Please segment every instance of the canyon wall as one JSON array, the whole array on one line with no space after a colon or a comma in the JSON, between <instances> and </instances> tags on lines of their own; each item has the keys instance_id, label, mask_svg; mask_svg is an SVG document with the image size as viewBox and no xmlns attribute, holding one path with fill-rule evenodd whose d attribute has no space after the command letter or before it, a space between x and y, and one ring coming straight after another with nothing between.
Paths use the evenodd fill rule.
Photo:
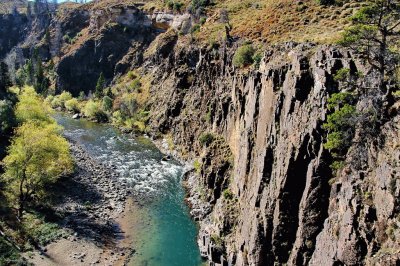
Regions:
<instances>
[{"instance_id":1,"label":"canyon wall","mask_svg":"<svg viewBox=\"0 0 400 266\"><path fill-rule=\"evenodd\" d=\"M151 136L159 142L163 139L171 153L195 166L185 177L191 213L201 226L198 241L201 252L211 265L395 265L400 262L400 232L399 199L400 189L399 162L400 156L398 104L394 102L387 120L382 122L375 138L355 139L346 159L346 166L336 174L331 171L332 156L324 147L327 132L322 126L328 115L327 98L338 91L341 85L332 78L340 68L348 68L354 73L359 71L369 76L371 70L351 52L335 46L289 43L268 47L259 66L242 69L233 67L232 58L241 41L229 39L214 47L196 43L189 37L181 37L177 32L186 29L191 22L190 15L146 14L134 6L116 6L103 10L76 10L65 15L61 21L53 21L51 35L55 36L57 25L61 25L62 32L76 38L72 44L64 46L56 63L57 82L59 90L68 90L76 95L81 91L93 90L99 75L103 73L111 84L129 70L135 70L149 79L149 99L145 107L150 113L149 125ZM357 103L357 110L362 111L371 98L365 96Z\"/></svg>"},{"instance_id":2,"label":"canyon wall","mask_svg":"<svg viewBox=\"0 0 400 266\"><path fill-rule=\"evenodd\" d=\"M353 72L369 73L370 69L348 51L334 46L320 46L290 43L270 48L266 52L258 69L234 69L231 62L233 47L223 46L218 49L200 48L178 43L170 54L164 58L156 55L144 60L145 64L154 65L151 72L154 77L151 103L152 125L154 130L173 136L175 147L183 158L196 161L202 166L188 174L187 179L193 216L200 221L201 228L198 241L202 254L210 260L212 265L272 265L276 264L301 265L394 265L399 262L398 224L399 212L398 118L397 111L393 111L391 119L382 125L375 139L364 140L364 148L360 149L356 139L350 149L345 168L334 175L329 167L332 162L331 154L323 146L326 134L322 126L327 117L327 97L339 91L339 84L332 78L340 68L349 68ZM213 134L214 142L209 145L202 145L199 140L204 133ZM361 168L354 163L359 157L367 158ZM357 109L363 112L366 99L361 99Z\"/></svg>"}]
</instances>

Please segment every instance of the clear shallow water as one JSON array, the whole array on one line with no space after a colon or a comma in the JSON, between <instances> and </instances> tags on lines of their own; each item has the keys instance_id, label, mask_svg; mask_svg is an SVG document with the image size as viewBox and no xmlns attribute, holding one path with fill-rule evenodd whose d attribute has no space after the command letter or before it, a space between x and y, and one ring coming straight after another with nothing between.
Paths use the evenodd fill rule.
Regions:
<instances>
[{"instance_id":1,"label":"clear shallow water","mask_svg":"<svg viewBox=\"0 0 400 266\"><path fill-rule=\"evenodd\" d=\"M55 117L59 124L64 127L64 134L86 148L89 153L103 163L114 167L119 174L121 179L125 179L134 188L134 194L139 194L147 199L143 208L136 214L138 221L134 232L130 232L135 236L133 246L136 251L130 264L136 266L199 266L201 262L200 254L196 242L197 229L196 225L189 217L188 208L184 203L184 191L180 182L184 168L175 161L161 162L163 155L148 139L142 137L132 138L122 134L112 127L83 120L75 120L59 113Z\"/></svg>"}]
</instances>

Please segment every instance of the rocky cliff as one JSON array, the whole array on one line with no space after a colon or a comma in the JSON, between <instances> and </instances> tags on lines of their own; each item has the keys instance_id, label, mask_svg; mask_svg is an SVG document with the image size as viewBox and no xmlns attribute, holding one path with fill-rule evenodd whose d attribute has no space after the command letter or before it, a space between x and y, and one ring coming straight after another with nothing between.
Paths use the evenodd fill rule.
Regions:
<instances>
[{"instance_id":1,"label":"rocky cliff","mask_svg":"<svg viewBox=\"0 0 400 266\"><path fill-rule=\"evenodd\" d=\"M57 82L59 90L69 90L75 94L93 89L101 71L112 85L129 70L134 70L148 78L150 96L145 104L150 116L149 120L150 134L159 141L164 138L164 146L181 159L194 165L194 169L185 175L185 179L192 216L201 224L198 242L202 255L213 265L395 265L400 263L400 231L399 200L400 188L399 161L400 157L398 104L391 105L390 111L373 136L360 138L363 128L360 124L343 169L337 172L331 171L332 156L323 146L326 141L326 131L322 126L328 115L327 101L330 95L340 91L341 85L332 78L340 68L348 68L353 73L360 72L374 80L374 75L364 62L351 52L335 46L295 43L270 46L264 50L260 65L253 68L239 69L233 66L232 57L241 40L228 38L217 45L205 45L194 42L190 36L179 36L193 23L189 14L175 16L167 13L145 13L136 5L116 4L101 8L94 6L65 13L64 17L53 20L52 37L56 34L57 25L61 25L63 34L69 34L73 41L69 43L64 42L56 61ZM382 94L370 92L364 95L357 103L357 110L362 111L368 108L368 102Z\"/></svg>"},{"instance_id":2,"label":"rocky cliff","mask_svg":"<svg viewBox=\"0 0 400 266\"><path fill-rule=\"evenodd\" d=\"M290 44L273 47L265 52L259 69L245 71L231 67L232 49L225 46L218 49L202 49L178 44L165 60L155 57L144 60L150 65L157 61L157 68L151 70L154 78L151 94L152 127L174 137L174 145L183 157L200 163L201 167L187 176L193 215L200 220L201 228L198 241L202 254L210 260L212 265L271 265L276 264L303 265L394 265L399 262L398 225L399 211L398 207L399 185L398 152L398 116L395 111L391 119L382 125L376 139L362 140L366 143L361 150L356 142L350 150L346 168L335 175L329 167L332 161L329 151L323 148L326 134L322 126L327 116L327 98L332 94L339 91L339 84L332 78L340 68L348 68L355 72L369 73L369 69L348 51L332 46L317 46L309 44ZM210 145L201 145L199 141L205 132L212 135L214 140ZM366 157L362 168L355 163L360 157ZM365 109L365 100L360 100L359 111Z\"/></svg>"}]
</instances>

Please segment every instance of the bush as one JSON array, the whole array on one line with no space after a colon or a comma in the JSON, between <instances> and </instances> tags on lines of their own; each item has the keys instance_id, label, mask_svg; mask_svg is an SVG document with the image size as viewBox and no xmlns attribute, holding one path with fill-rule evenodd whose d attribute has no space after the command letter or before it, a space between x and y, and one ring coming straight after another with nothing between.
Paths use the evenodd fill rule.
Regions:
<instances>
[{"instance_id":1,"label":"bush","mask_svg":"<svg viewBox=\"0 0 400 266\"><path fill-rule=\"evenodd\" d=\"M255 53L252 58L254 63L257 68L259 67L263 56L261 53Z\"/></svg>"},{"instance_id":2,"label":"bush","mask_svg":"<svg viewBox=\"0 0 400 266\"><path fill-rule=\"evenodd\" d=\"M85 100L86 98L86 96L84 92L82 90L79 94L78 100L79 99L81 101Z\"/></svg>"},{"instance_id":3,"label":"bush","mask_svg":"<svg viewBox=\"0 0 400 266\"><path fill-rule=\"evenodd\" d=\"M328 109L330 110L334 109L334 112L328 115L327 121L323 126L324 129L328 130L327 141L324 146L327 149L332 150L334 157L339 157L344 156L351 144L355 133L355 126L356 122L357 114L355 106L355 97L351 93L347 92L333 94L328 100Z\"/></svg>"},{"instance_id":4,"label":"bush","mask_svg":"<svg viewBox=\"0 0 400 266\"><path fill-rule=\"evenodd\" d=\"M54 108L62 107L62 103L59 97L57 96L55 97L53 97L52 101L50 103L51 107Z\"/></svg>"},{"instance_id":5,"label":"bush","mask_svg":"<svg viewBox=\"0 0 400 266\"><path fill-rule=\"evenodd\" d=\"M72 98L72 99L66 101L64 105L66 109L67 110L71 112L78 112L80 111L79 104L78 100L76 98Z\"/></svg>"},{"instance_id":6,"label":"bush","mask_svg":"<svg viewBox=\"0 0 400 266\"><path fill-rule=\"evenodd\" d=\"M59 96L59 100L61 101L61 107L65 107L65 102L73 98L70 92L64 92L66 91L62 92Z\"/></svg>"},{"instance_id":7,"label":"bush","mask_svg":"<svg viewBox=\"0 0 400 266\"><path fill-rule=\"evenodd\" d=\"M193 166L196 172L196 173L200 174L202 166L202 164L197 160L196 159L193 163Z\"/></svg>"},{"instance_id":8,"label":"bush","mask_svg":"<svg viewBox=\"0 0 400 266\"><path fill-rule=\"evenodd\" d=\"M234 198L234 194L229 190L231 189L225 189L223 192L223 197L228 200L232 200Z\"/></svg>"},{"instance_id":9,"label":"bush","mask_svg":"<svg viewBox=\"0 0 400 266\"><path fill-rule=\"evenodd\" d=\"M111 110L113 105L113 103L112 99L108 96L104 96L102 102L102 106L103 110L107 111L107 112Z\"/></svg>"},{"instance_id":10,"label":"bush","mask_svg":"<svg viewBox=\"0 0 400 266\"><path fill-rule=\"evenodd\" d=\"M195 33L200 31L200 25L198 24L194 24L191 29L191 33Z\"/></svg>"},{"instance_id":11,"label":"bush","mask_svg":"<svg viewBox=\"0 0 400 266\"><path fill-rule=\"evenodd\" d=\"M100 105L99 103L92 100L89 100L86 104L84 108L83 107L83 112L85 116L92 119L96 119L99 122L104 122L108 121L107 116L100 107Z\"/></svg>"},{"instance_id":12,"label":"bush","mask_svg":"<svg viewBox=\"0 0 400 266\"><path fill-rule=\"evenodd\" d=\"M205 145L207 146L211 144L214 140L215 138L213 134L211 133L204 133L200 135L199 140L199 141L201 145Z\"/></svg>"},{"instance_id":13,"label":"bush","mask_svg":"<svg viewBox=\"0 0 400 266\"><path fill-rule=\"evenodd\" d=\"M253 56L254 56L255 51L252 45L250 44L246 44L246 45L239 47L235 53L233 58L233 62L234 66L239 67L244 67L250 65L254 62Z\"/></svg>"}]
</instances>

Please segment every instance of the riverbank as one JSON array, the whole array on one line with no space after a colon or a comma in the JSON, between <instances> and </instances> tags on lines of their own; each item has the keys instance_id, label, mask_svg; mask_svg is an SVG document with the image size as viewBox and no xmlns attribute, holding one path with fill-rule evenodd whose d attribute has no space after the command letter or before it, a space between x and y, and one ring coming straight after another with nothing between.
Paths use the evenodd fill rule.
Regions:
<instances>
[{"instance_id":1,"label":"riverbank","mask_svg":"<svg viewBox=\"0 0 400 266\"><path fill-rule=\"evenodd\" d=\"M134 251L131 246L133 234L128 232L134 230L133 212L140 208L139 203L130 196L132 192L128 185L122 181L117 179L118 174L108 167L93 159L82 147L70 140L71 146L71 152L75 159L76 165L76 170L74 174L64 178L54 186L54 211L64 217L59 224L67 234L62 238L44 247L42 252L31 252L24 255L29 262L40 265L124 265Z\"/></svg>"}]
</instances>

